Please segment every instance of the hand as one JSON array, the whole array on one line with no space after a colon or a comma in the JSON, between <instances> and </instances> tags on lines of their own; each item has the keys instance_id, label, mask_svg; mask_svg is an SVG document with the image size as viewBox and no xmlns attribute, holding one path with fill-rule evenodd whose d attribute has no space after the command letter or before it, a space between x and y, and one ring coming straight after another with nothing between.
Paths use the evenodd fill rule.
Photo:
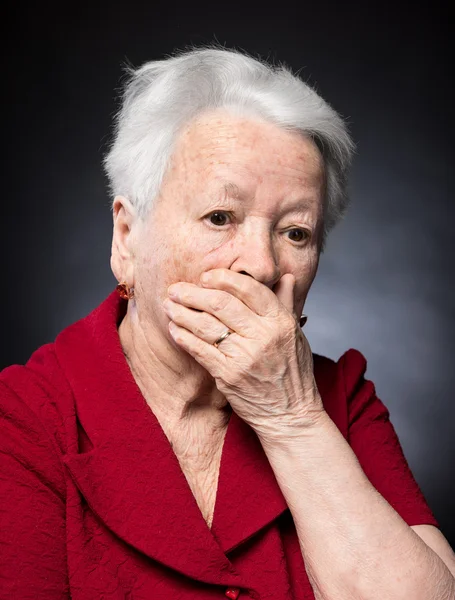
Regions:
<instances>
[{"instance_id":1,"label":"hand","mask_svg":"<svg viewBox=\"0 0 455 600\"><path fill-rule=\"evenodd\" d=\"M312 354L309 344L293 314L293 289L296 281L290 273L283 276L273 292L266 286L248 276L225 269L214 269L201 276L201 287L187 282L174 283L168 291L177 293L162 303L170 320L169 329L174 341L208 371L214 379L217 387L238 415L253 428L260 437L291 436L297 431L312 425L325 411L314 379ZM228 328L233 332L216 348L212 345Z\"/></svg>"}]
</instances>

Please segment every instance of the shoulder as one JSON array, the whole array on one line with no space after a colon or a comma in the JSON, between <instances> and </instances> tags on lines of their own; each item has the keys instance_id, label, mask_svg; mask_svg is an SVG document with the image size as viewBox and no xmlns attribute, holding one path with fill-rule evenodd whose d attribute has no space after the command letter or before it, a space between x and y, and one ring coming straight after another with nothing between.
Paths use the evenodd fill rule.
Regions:
<instances>
[{"instance_id":1,"label":"shoulder","mask_svg":"<svg viewBox=\"0 0 455 600\"><path fill-rule=\"evenodd\" d=\"M13 365L0 372L0 388L2 392L2 397L15 397L21 400L23 404L28 406L29 410L45 421L53 421L61 423L63 418L68 417L67 413L70 408L71 389L59 364L55 351L55 344L44 344L35 351L25 365Z\"/></svg>"},{"instance_id":2,"label":"shoulder","mask_svg":"<svg viewBox=\"0 0 455 600\"><path fill-rule=\"evenodd\" d=\"M70 418L74 413L71 391L56 358L54 344L46 344L35 351L25 365L11 365L0 372L0 415L2 434L0 442L0 451L16 460L29 469L38 471L40 476L63 495L64 489L63 467L61 461L62 454L66 452L67 440L67 430L71 422Z\"/></svg>"},{"instance_id":3,"label":"shoulder","mask_svg":"<svg viewBox=\"0 0 455 600\"><path fill-rule=\"evenodd\" d=\"M338 393L344 394L347 398L351 398L355 394L358 389L359 385L365 383L365 375L367 368L367 361L364 355L358 350L352 348L348 350L336 361L324 356L313 354L314 371L317 384L323 389L337 385L339 388Z\"/></svg>"},{"instance_id":4,"label":"shoulder","mask_svg":"<svg viewBox=\"0 0 455 600\"><path fill-rule=\"evenodd\" d=\"M367 361L365 357L359 350L351 348L346 351L337 361L321 355L313 354L314 370L317 378L328 379L332 379L340 377L345 381L346 387L346 391L352 391L359 379L363 377L367 368Z\"/></svg>"},{"instance_id":5,"label":"shoulder","mask_svg":"<svg viewBox=\"0 0 455 600\"><path fill-rule=\"evenodd\" d=\"M373 383L364 378L367 368L367 361L364 355L358 350L350 348L336 361L330 358L313 353L314 372L316 383L325 408L344 435L347 436L349 427L353 420L354 413L362 410L363 406L374 396L375 392Z\"/></svg>"}]
</instances>

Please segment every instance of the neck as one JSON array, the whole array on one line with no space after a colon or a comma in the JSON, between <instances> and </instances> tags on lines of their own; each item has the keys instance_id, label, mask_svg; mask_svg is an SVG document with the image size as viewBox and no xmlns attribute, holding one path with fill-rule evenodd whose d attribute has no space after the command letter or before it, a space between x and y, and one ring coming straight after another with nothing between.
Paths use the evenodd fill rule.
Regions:
<instances>
[{"instance_id":1,"label":"neck","mask_svg":"<svg viewBox=\"0 0 455 600\"><path fill-rule=\"evenodd\" d=\"M135 304L130 302L126 314L119 327L119 336L123 351L134 378L146 401L157 418L176 452L198 456L203 448L216 446L218 441L224 437L231 411L230 405L216 387L213 377L196 361L186 352L177 346L170 336L162 333L167 329L167 317L164 316L163 322L141 322Z\"/></svg>"}]
</instances>

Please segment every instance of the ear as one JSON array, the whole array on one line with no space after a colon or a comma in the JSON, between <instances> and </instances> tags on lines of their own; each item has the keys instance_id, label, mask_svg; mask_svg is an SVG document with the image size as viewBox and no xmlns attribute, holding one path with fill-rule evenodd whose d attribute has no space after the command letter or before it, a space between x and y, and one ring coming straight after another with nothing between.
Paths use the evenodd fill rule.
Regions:
<instances>
[{"instance_id":1,"label":"ear","mask_svg":"<svg viewBox=\"0 0 455 600\"><path fill-rule=\"evenodd\" d=\"M113 233L111 253L111 269L118 282L126 282L130 287L134 287L134 237L132 233L133 226L136 222L137 212L129 200L122 196L116 196L113 203Z\"/></svg>"}]
</instances>

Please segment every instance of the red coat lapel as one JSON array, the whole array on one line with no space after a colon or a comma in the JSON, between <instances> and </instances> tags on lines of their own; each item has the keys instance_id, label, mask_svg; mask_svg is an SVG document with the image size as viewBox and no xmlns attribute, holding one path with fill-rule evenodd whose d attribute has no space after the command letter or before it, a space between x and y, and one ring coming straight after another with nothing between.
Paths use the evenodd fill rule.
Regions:
<instances>
[{"instance_id":1,"label":"red coat lapel","mask_svg":"<svg viewBox=\"0 0 455 600\"><path fill-rule=\"evenodd\" d=\"M286 503L257 436L236 414L232 413L223 448L213 525L211 531L204 520L169 442L137 386L121 349L117 328L126 310L126 303L113 292L98 308L85 318L64 330L56 339L56 354L74 393L78 420L94 447L86 453L69 453L63 458L77 486L90 507L112 532L144 554L185 575L205 583L249 587L244 577L235 571L225 554L252 536L288 509ZM330 389L324 389L326 408L334 419L336 408ZM328 368L322 364L322 388L332 388L333 384L323 375Z\"/></svg>"}]
</instances>

